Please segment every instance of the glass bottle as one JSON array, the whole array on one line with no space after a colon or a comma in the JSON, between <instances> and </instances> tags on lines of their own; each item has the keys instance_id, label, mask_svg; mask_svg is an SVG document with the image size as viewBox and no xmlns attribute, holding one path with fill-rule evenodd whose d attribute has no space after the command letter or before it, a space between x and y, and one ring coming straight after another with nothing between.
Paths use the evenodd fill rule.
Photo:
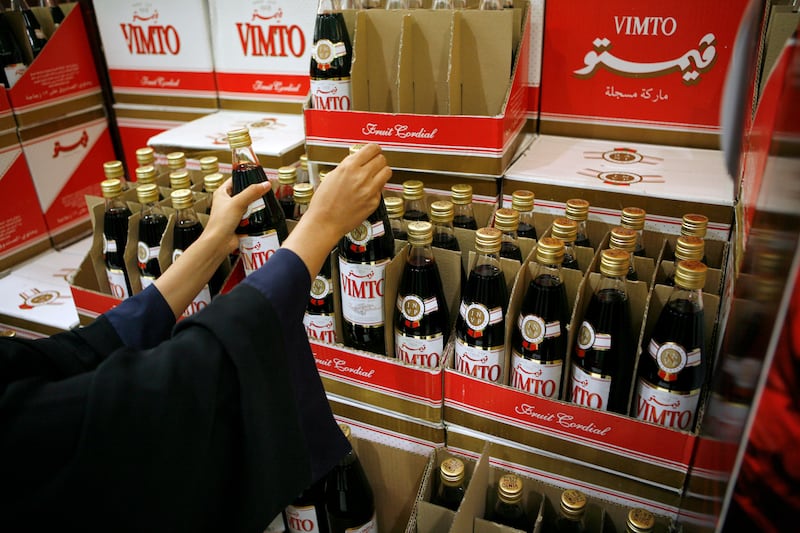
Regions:
<instances>
[{"instance_id":1,"label":"glass bottle","mask_svg":"<svg viewBox=\"0 0 800 533\"><path fill-rule=\"evenodd\" d=\"M299 161L300 163L297 169L297 183L308 183L310 180L308 166L308 161L307 154L304 153L300 156Z\"/></svg>"},{"instance_id":2,"label":"glass bottle","mask_svg":"<svg viewBox=\"0 0 800 533\"><path fill-rule=\"evenodd\" d=\"M480 10L502 10L502 5L500 0L481 0L479 7Z\"/></svg>"},{"instance_id":3,"label":"glass bottle","mask_svg":"<svg viewBox=\"0 0 800 533\"><path fill-rule=\"evenodd\" d=\"M543 397L559 399L566 353L567 330L569 315L566 292L561 272L564 250L562 242L554 238L546 237L537 242L536 259L532 266L532 278L528 286L512 335L512 347L510 386Z\"/></svg>"},{"instance_id":4,"label":"glass bottle","mask_svg":"<svg viewBox=\"0 0 800 533\"><path fill-rule=\"evenodd\" d=\"M331 533L376 532L377 528L373 490L355 450L351 449L332 471L327 476L325 492L326 510ZM350 440L351 434L349 426L340 423L342 430L346 437Z\"/></svg>"},{"instance_id":5,"label":"glass bottle","mask_svg":"<svg viewBox=\"0 0 800 533\"><path fill-rule=\"evenodd\" d=\"M450 323L448 310L441 279L431 245L433 237L433 228L431 222L421 221L413 221L408 224L409 250L398 291L394 328L395 355L401 362L432 368L439 368L441 364Z\"/></svg>"},{"instance_id":6,"label":"glass bottle","mask_svg":"<svg viewBox=\"0 0 800 533\"><path fill-rule=\"evenodd\" d=\"M217 156L206 156L199 159L200 167L200 171L204 176L210 174L219 173L219 161Z\"/></svg>"},{"instance_id":7,"label":"glass bottle","mask_svg":"<svg viewBox=\"0 0 800 533\"><path fill-rule=\"evenodd\" d=\"M16 83L24 74L27 68L21 48L15 37L12 29L5 17L0 17L0 59L2 60L3 74L3 83L6 89L13 87Z\"/></svg>"},{"instance_id":8,"label":"glass bottle","mask_svg":"<svg viewBox=\"0 0 800 533\"><path fill-rule=\"evenodd\" d=\"M186 189L172 191L171 196L172 207L176 210L173 232L173 243L172 262L176 262L186 249L199 238L204 229L198 217L194 207L194 197L192 192ZM195 297L183 313L184 317L191 316L208 306L214 296L218 294L224 282L228 270L225 259L216 270L209 281Z\"/></svg>"},{"instance_id":9,"label":"glass bottle","mask_svg":"<svg viewBox=\"0 0 800 533\"><path fill-rule=\"evenodd\" d=\"M433 224L433 246L439 248L456 251L460 250L459 243L455 236L453 225L454 209L452 202L445 200L440 200L432 203L430 207L430 219Z\"/></svg>"},{"instance_id":10,"label":"glass bottle","mask_svg":"<svg viewBox=\"0 0 800 533\"><path fill-rule=\"evenodd\" d=\"M561 267L577 270L580 270L574 245L577 236L578 228L578 223L566 217L558 217L553 220L551 232L551 236L561 241L564 246L564 259Z\"/></svg>"},{"instance_id":11,"label":"glass bottle","mask_svg":"<svg viewBox=\"0 0 800 533\"><path fill-rule=\"evenodd\" d=\"M496 523L525 531L530 530L530 525L526 516L522 503L523 483L521 478L514 474L505 474L498 480L496 499L495 503L488 517L486 518Z\"/></svg>"},{"instance_id":12,"label":"glass bottle","mask_svg":"<svg viewBox=\"0 0 800 533\"><path fill-rule=\"evenodd\" d=\"M674 277L677 270L678 263L683 260L694 260L703 262L705 251L705 242L701 237L682 235L676 240L673 267L672 271L665 280L665 285L674 286Z\"/></svg>"},{"instance_id":13,"label":"glass bottle","mask_svg":"<svg viewBox=\"0 0 800 533\"><path fill-rule=\"evenodd\" d=\"M575 246L588 247L592 248L587 231L587 222L590 204L584 199L575 198L567 200L565 211L565 217L575 221L578 225L578 229L575 242Z\"/></svg>"},{"instance_id":14,"label":"glass bottle","mask_svg":"<svg viewBox=\"0 0 800 533\"><path fill-rule=\"evenodd\" d=\"M705 215L693 213L685 214L682 218L681 235L696 237L704 240L707 233L708 219ZM705 253L700 261L707 264Z\"/></svg>"},{"instance_id":15,"label":"glass bottle","mask_svg":"<svg viewBox=\"0 0 800 533\"><path fill-rule=\"evenodd\" d=\"M627 515L625 533L649 533L653 531L655 526L655 516L648 510L641 508L631 508Z\"/></svg>"},{"instance_id":16,"label":"glass bottle","mask_svg":"<svg viewBox=\"0 0 800 533\"><path fill-rule=\"evenodd\" d=\"M519 213L519 220L517 233L518 237L523 237L533 239L537 239L537 233L535 225L534 206L535 197L533 192L528 190L518 190L513 192L512 197L512 203L511 207Z\"/></svg>"},{"instance_id":17,"label":"glass bottle","mask_svg":"<svg viewBox=\"0 0 800 533\"><path fill-rule=\"evenodd\" d=\"M477 257L462 294L455 327L456 331L454 368L460 372L493 382L499 382L503 374L505 335L505 319L508 303L508 292L505 277L499 262L502 232L495 228L481 228L476 232L475 243Z\"/></svg>"},{"instance_id":18,"label":"glass bottle","mask_svg":"<svg viewBox=\"0 0 800 533\"><path fill-rule=\"evenodd\" d=\"M187 189L191 189L192 184L188 169L182 169L180 170L176 170L169 173L170 188L174 190Z\"/></svg>"},{"instance_id":19,"label":"glass bottle","mask_svg":"<svg viewBox=\"0 0 800 533\"><path fill-rule=\"evenodd\" d=\"M409 9L409 4L408 0L386 0L385 8L388 10Z\"/></svg>"},{"instance_id":20,"label":"glass bottle","mask_svg":"<svg viewBox=\"0 0 800 533\"><path fill-rule=\"evenodd\" d=\"M432 4L432 9L435 10L454 9L453 2L452 0L434 0Z\"/></svg>"},{"instance_id":21,"label":"glass bottle","mask_svg":"<svg viewBox=\"0 0 800 533\"><path fill-rule=\"evenodd\" d=\"M351 80L350 75L352 59L352 48L349 34L341 10L339 0L318 0L317 13L315 21L313 43L310 62L311 104L314 109L335 110L351 110Z\"/></svg>"},{"instance_id":22,"label":"glass bottle","mask_svg":"<svg viewBox=\"0 0 800 533\"><path fill-rule=\"evenodd\" d=\"M454 214L453 223L454 227L472 230L477 230L478 228L472 203L473 197L473 190L471 185L467 184L456 184L451 187L451 200L454 205Z\"/></svg>"},{"instance_id":23,"label":"glass bottle","mask_svg":"<svg viewBox=\"0 0 800 533\"><path fill-rule=\"evenodd\" d=\"M608 249L601 251L600 280L592 296L581 325L578 331L573 362L570 401L586 407L626 414L634 364L634 332L631 326L629 303L625 282L630 260L630 253L619 250Z\"/></svg>"},{"instance_id":24,"label":"glass bottle","mask_svg":"<svg viewBox=\"0 0 800 533\"><path fill-rule=\"evenodd\" d=\"M294 185L297 181L297 177L296 168L292 166L283 166L278 169L278 179L279 185L275 194L283 210L285 219L289 219L293 218L295 209L294 196Z\"/></svg>"},{"instance_id":25,"label":"glass bottle","mask_svg":"<svg viewBox=\"0 0 800 533\"><path fill-rule=\"evenodd\" d=\"M135 152L138 167L149 166L153 166L155 170L156 163L155 156L155 152L153 148L148 146L138 148Z\"/></svg>"},{"instance_id":26,"label":"glass bottle","mask_svg":"<svg viewBox=\"0 0 800 533\"><path fill-rule=\"evenodd\" d=\"M307 335L311 339L331 344L335 343L334 299L331 261L330 257L323 264L311 285L308 303L307 303L303 321ZM308 209L314 192L312 185L308 182L295 184L294 188L295 208L295 219L299 221Z\"/></svg>"},{"instance_id":27,"label":"glass bottle","mask_svg":"<svg viewBox=\"0 0 800 533\"><path fill-rule=\"evenodd\" d=\"M653 329L650 339L645 340L639 365L636 395L634 406L636 418L674 429L692 431L701 392L706 380L707 364L705 352L704 315L702 292L708 267L698 261L680 261L675 276L675 283L667 303L661 312Z\"/></svg>"},{"instance_id":28,"label":"glass bottle","mask_svg":"<svg viewBox=\"0 0 800 533\"><path fill-rule=\"evenodd\" d=\"M502 231L502 243L500 252L500 256L509 259L516 260L522 263L523 259L517 236L517 232L519 220L519 214L516 210L509 208L502 208L495 211L494 223L494 227Z\"/></svg>"},{"instance_id":29,"label":"glass bottle","mask_svg":"<svg viewBox=\"0 0 800 533\"><path fill-rule=\"evenodd\" d=\"M330 533L325 506L325 478L323 477L306 489L302 491L284 511L285 522L288 533Z\"/></svg>"},{"instance_id":30,"label":"glass bottle","mask_svg":"<svg viewBox=\"0 0 800 533\"><path fill-rule=\"evenodd\" d=\"M104 162L103 167L104 175L106 180L115 179L119 179L124 190L128 190L128 182L122 162L118 160Z\"/></svg>"},{"instance_id":31,"label":"glass bottle","mask_svg":"<svg viewBox=\"0 0 800 533\"><path fill-rule=\"evenodd\" d=\"M101 184L101 188L105 202L103 238L103 253L111 295L120 299L125 299L132 294L127 270L124 259L124 253L127 241L129 219L131 212L122 196L122 182L118 179L106 179Z\"/></svg>"},{"instance_id":32,"label":"glass bottle","mask_svg":"<svg viewBox=\"0 0 800 533\"><path fill-rule=\"evenodd\" d=\"M20 13L23 21L25 34L32 51L34 60L42 50L46 44L47 40L39 22L32 10L25 0L11 0L10 10Z\"/></svg>"},{"instance_id":33,"label":"glass bottle","mask_svg":"<svg viewBox=\"0 0 800 533\"><path fill-rule=\"evenodd\" d=\"M587 500L585 495L580 491L572 489L562 491L558 515L556 518L555 531L559 533L582 533L586 531L585 518L585 512Z\"/></svg>"},{"instance_id":34,"label":"glass bottle","mask_svg":"<svg viewBox=\"0 0 800 533\"><path fill-rule=\"evenodd\" d=\"M646 214L645 210L637 207L627 207L622 210L620 225L621 226L627 229L631 229L637 232L637 240L635 248L634 255L640 257L646 257L643 236L643 231L645 223Z\"/></svg>"},{"instance_id":35,"label":"glass bottle","mask_svg":"<svg viewBox=\"0 0 800 533\"><path fill-rule=\"evenodd\" d=\"M207 201L206 214L210 214L213 204L213 197L214 193L222 184L225 180L224 175L220 173L206 174L203 179L203 190L208 194Z\"/></svg>"},{"instance_id":36,"label":"glass bottle","mask_svg":"<svg viewBox=\"0 0 800 533\"><path fill-rule=\"evenodd\" d=\"M176 151L167 154L167 166L170 173L178 171L186 170L186 160L184 152Z\"/></svg>"},{"instance_id":37,"label":"glass bottle","mask_svg":"<svg viewBox=\"0 0 800 533\"><path fill-rule=\"evenodd\" d=\"M314 190L310 183L307 182L303 183L295 183L293 186L293 197L295 204L295 208L292 214L292 219L299 221L309 208L311 200L313 196Z\"/></svg>"},{"instance_id":38,"label":"glass bottle","mask_svg":"<svg viewBox=\"0 0 800 533\"><path fill-rule=\"evenodd\" d=\"M161 241L167 225L167 217L158 202L158 187L152 184L138 186L136 190L137 198L142 207L138 228L139 238L137 245L137 262L139 269L141 285L143 290L152 284L162 273L158 259Z\"/></svg>"},{"instance_id":39,"label":"glass bottle","mask_svg":"<svg viewBox=\"0 0 800 533\"><path fill-rule=\"evenodd\" d=\"M394 238L384 201L382 195L378 207L365 221L342 238L338 245L344 340L346 346L385 355L385 323L384 303L385 269L394 255ZM355 145L350 148L350 153L354 153L363 145Z\"/></svg>"},{"instance_id":40,"label":"glass bottle","mask_svg":"<svg viewBox=\"0 0 800 533\"><path fill-rule=\"evenodd\" d=\"M635 268L634 254L638 238L637 232L631 229L628 229L621 226L613 227L610 233L609 248L621 250L630 253L630 263L626 279L630 281L638 281L638 274Z\"/></svg>"},{"instance_id":41,"label":"glass bottle","mask_svg":"<svg viewBox=\"0 0 800 533\"><path fill-rule=\"evenodd\" d=\"M425 200L424 183L419 180L408 180L403 183L404 213L403 218L409 221L423 220L425 221L429 220Z\"/></svg>"},{"instance_id":42,"label":"glass bottle","mask_svg":"<svg viewBox=\"0 0 800 533\"><path fill-rule=\"evenodd\" d=\"M437 489L433 499L432 503L449 509L453 511L457 510L465 494L465 464L459 459L454 457L450 457L445 459L440 463Z\"/></svg>"},{"instance_id":43,"label":"glass bottle","mask_svg":"<svg viewBox=\"0 0 800 533\"><path fill-rule=\"evenodd\" d=\"M386 197L384 200L393 235L395 239L406 240L408 239L407 230L407 222L404 217L404 201L402 197L396 196Z\"/></svg>"},{"instance_id":44,"label":"glass bottle","mask_svg":"<svg viewBox=\"0 0 800 533\"><path fill-rule=\"evenodd\" d=\"M239 239L239 254L243 264L245 275L249 275L265 263L287 237L288 232L283 211L278 204L271 188L260 198L251 204L238 226L236 233L244 236ZM236 195L250 185L267 181L267 177L252 147L252 142L247 127L227 132L227 138L232 154L232 178L233 182L232 193Z\"/></svg>"}]
</instances>

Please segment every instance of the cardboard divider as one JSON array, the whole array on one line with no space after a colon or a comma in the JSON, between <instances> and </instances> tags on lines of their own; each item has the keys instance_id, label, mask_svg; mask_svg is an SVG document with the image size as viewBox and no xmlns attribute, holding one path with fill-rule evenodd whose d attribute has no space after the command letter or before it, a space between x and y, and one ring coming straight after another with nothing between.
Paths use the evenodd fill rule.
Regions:
<instances>
[{"instance_id":1,"label":"cardboard divider","mask_svg":"<svg viewBox=\"0 0 800 533\"><path fill-rule=\"evenodd\" d=\"M432 467L423 482L420 497L417 503L416 520L416 531L424 531L428 533L447 533L450 529L457 512L433 503L433 499L437 492L440 481L439 467L443 461L451 457L456 457L464 463L465 474L464 479L465 492L468 490L473 478L473 474L477 467L477 461L463 455L455 454L450 450L444 447L432 451Z\"/></svg>"},{"instance_id":2,"label":"cardboard divider","mask_svg":"<svg viewBox=\"0 0 800 533\"><path fill-rule=\"evenodd\" d=\"M456 60L454 48L455 39L454 12L446 10L436 11L427 11L411 10L404 26L399 68L399 111L403 113L438 115L452 114L451 99L452 86L450 78L452 65Z\"/></svg>"},{"instance_id":3,"label":"cardboard divider","mask_svg":"<svg viewBox=\"0 0 800 533\"><path fill-rule=\"evenodd\" d=\"M355 33L353 43L353 61L351 70L353 109L358 110L392 113L400 110L399 72L400 52L404 27L408 21L407 12L395 10L375 10L369 12L361 11L355 12Z\"/></svg>"}]
</instances>

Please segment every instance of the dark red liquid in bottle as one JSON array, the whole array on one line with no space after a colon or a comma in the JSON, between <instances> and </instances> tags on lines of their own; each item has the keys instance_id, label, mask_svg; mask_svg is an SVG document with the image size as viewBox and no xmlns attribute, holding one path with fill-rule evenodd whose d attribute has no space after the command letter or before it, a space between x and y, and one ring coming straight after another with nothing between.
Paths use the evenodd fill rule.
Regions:
<instances>
[{"instance_id":1,"label":"dark red liquid in bottle","mask_svg":"<svg viewBox=\"0 0 800 533\"><path fill-rule=\"evenodd\" d=\"M592 247L589 239L585 236L582 237L579 235L574 244L576 246L586 247L590 248Z\"/></svg>"},{"instance_id":2,"label":"dark red liquid in bottle","mask_svg":"<svg viewBox=\"0 0 800 533\"><path fill-rule=\"evenodd\" d=\"M190 221L178 221L175 225L173 231L173 249L184 251L199 238L203 230L202 224L195 219ZM212 296L218 294L225 280L226 274L226 269L221 265L214 273L208 283L210 292Z\"/></svg>"},{"instance_id":3,"label":"dark red liquid in bottle","mask_svg":"<svg viewBox=\"0 0 800 533\"><path fill-rule=\"evenodd\" d=\"M578 262L575 256L568 254L565 251L564 259L562 264L562 268L566 268L576 270L580 270Z\"/></svg>"},{"instance_id":4,"label":"dark red liquid in bottle","mask_svg":"<svg viewBox=\"0 0 800 533\"><path fill-rule=\"evenodd\" d=\"M312 53L310 71L311 78L322 79L348 78L350 74L352 58L352 47L342 12L317 14L315 24L313 39L315 43L322 39L326 39L334 43L344 43L347 51L345 55L333 59L329 65L318 64Z\"/></svg>"},{"instance_id":5,"label":"dark red liquid in bottle","mask_svg":"<svg viewBox=\"0 0 800 533\"><path fill-rule=\"evenodd\" d=\"M167 224L167 217L159 213L152 213L141 218L139 224L139 241L144 243L151 248L159 246ZM139 267L142 275L156 278L161 275L161 271L157 256L149 259L144 263L139 262Z\"/></svg>"},{"instance_id":6,"label":"dark red liquid in bottle","mask_svg":"<svg viewBox=\"0 0 800 533\"><path fill-rule=\"evenodd\" d=\"M456 251L459 251L460 249L457 239L453 235L441 233L434 233L433 239L432 246L438 248Z\"/></svg>"},{"instance_id":7,"label":"dark red liquid in bottle","mask_svg":"<svg viewBox=\"0 0 800 533\"><path fill-rule=\"evenodd\" d=\"M373 491L365 472L355 452L351 450L333 470L327 477L325 493L327 516L331 533L344 533L349 530L361 527L374 520L375 512Z\"/></svg>"},{"instance_id":8,"label":"dark red liquid in bottle","mask_svg":"<svg viewBox=\"0 0 800 533\"><path fill-rule=\"evenodd\" d=\"M132 294L130 284L129 277L124 260L124 253L127 242L128 227L129 219L131 212L127 206L118 208L113 207L105 212L104 217L104 236L109 243L113 242L115 246L109 245L108 248L114 248L115 250L107 250L105 254L106 268L124 271L127 295Z\"/></svg>"},{"instance_id":9,"label":"dark red liquid in bottle","mask_svg":"<svg viewBox=\"0 0 800 533\"><path fill-rule=\"evenodd\" d=\"M453 226L455 227L472 230L477 230L478 226L475 218L467 215L455 215L453 219Z\"/></svg>"},{"instance_id":10,"label":"dark red liquid in bottle","mask_svg":"<svg viewBox=\"0 0 800 533\"><path fill-rule=\"evenodd\" d=\"M325 510L325 478L323 478L302 492L284 511L284 519L290 533L305 533L309 531L316 531L320 533L329 533L330 529L328 523L327 514Z\"/></svg>"},{"instance_id":11,"label":"dark red liquid in bottle","mask_svg":"<svg viewBox=\"0 0 800 533\"><path fill-rule=\"evenodd\" d=\"M537 232L534 226L526 222L520 222L518 226L517 234L519 238L520 237L535 239L537 239Z\"/></svg>"},{"instance_id":12,"label":"dark red liquid in bottle","mask_svg":"<svg viewBox=\"0 0 800 533\"><path fill-rule=\"evenodd\" d=\"M288 235L288 231L283 210L278 203L271 188L263 197L266 207L251 214L247 220L247 224L240 224L235 233L241 234L258 235L272 229L276 230L280 242L284 241ZM233 195L237 194L252 184L268 181L262 166L249 162L243 162L234 167L232 174L233 184Z\"/></svg>"},{"instance_id":13,"label":"dark red liquid in bottle","mask_svg":"<svg viewBox=\"0 0 800 533\"><path fill-rule=\"evenodd\" d=\"M278 200L283 212L285 219L294 219L295 204L294 199L292 195L284 195Z\"/></svg>"},{"instance_id":14,"label":"dark red liquid in bottle","mask_svg":"<svg viewBox=\"0 0 800 533\"><path fill-rule=\"evenodd\" d=\"M502 241L501 247L499 255L505 258L515 260L521 263L523 261L521 249L515 244L511 242L507 241Z\"/></svg>"},{"instance_id":15,"label":"dark red liquid in bottle","mask_svg":"<svg viewBox=\"0 0 800 533\"><path fill-rule=\"evenodd\" d=\"M403 218L408 221L429 221L428 215L424 212L416 209L406 210L404 213Z\"/></svg>"},{"instance_id":16,"label":"dark red liquid in bottle","mask_svg":"<svg viewBox=\"0 0 800 533\"><path fill-rule=\"evenodd\" d=\"M489 309L501 307L505 316L507 310L508 296L507 286L503 272L495 266L484 264L476 266L470 274L462 298L462 302L467 305L474 303L481 303ZM505 344L504 321L494 324L489 324L479 338L469 334L469 325L459 313L456 323L456 332L459 338L466 341L468 345L477 347L486 348L501 346Z\"/></svg>"},{"instance_id":17,"label":"dark red liquid in bottle","mask_svg":"<svg viewBox=\"0 0 800 533\"><path fill-rule=\"evenodd\" d=\"M440 275L435 262L429 261L415 262L411 256L405 267L398 292L398 301L408 296L416 296L421 302L435 297L437 310L426 312L418 317L407 317L399 309L395 315L395 329L398 334L396 346L396 355L405 362L433 368L440 367L449 326L449 314ZM409 337L417 350L403 354L403 337ZM421 343L419 339L429 339L435 335L438 339L437 343Z\"/></svg>"},{"instance_id":18,"label":"dark red liquid in bottle","mask_svg":"<svg viewBox=\"0 0 800 533\"><path fill-rule=\"evenodd\" d=\"M490 521L513 528L528 531L529 527L528 521L521 503L510 503L498 500L489 517Z\"/></svg>"}]
</instances>

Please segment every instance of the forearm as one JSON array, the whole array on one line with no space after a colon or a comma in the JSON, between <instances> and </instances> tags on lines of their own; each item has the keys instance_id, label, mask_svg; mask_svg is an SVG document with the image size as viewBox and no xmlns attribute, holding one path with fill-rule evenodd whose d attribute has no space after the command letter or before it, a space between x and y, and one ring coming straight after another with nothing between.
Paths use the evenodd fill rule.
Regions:
<instances>
[{"instance_id":1,"label":"forearm","mask_svg":"<svg viewBox=\"0 0 800 533\"><path fill-rule=\"evenodd\" d=\"M341 237L342 233L323 221L318 221L303 217L281 246L292 251L304 262L313 281L323 265L328 259L331 251Z\"/></svg>"}]
</instances>

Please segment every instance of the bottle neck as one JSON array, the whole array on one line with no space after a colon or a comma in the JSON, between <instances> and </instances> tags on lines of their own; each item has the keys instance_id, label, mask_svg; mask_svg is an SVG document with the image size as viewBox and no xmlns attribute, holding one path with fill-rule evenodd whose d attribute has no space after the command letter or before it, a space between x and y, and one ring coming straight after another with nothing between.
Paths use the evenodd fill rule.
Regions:
<instances>
[{"instance_id":1,"label":"bottle neck","mask_svg":"<svg viewBox=\"0 0 800 533\"><path fill-rule=\"evenodd\" d=\"M260 165L259 161L251 145L248 146L233 148L231 152L233 169L238 165L248 163Z\"/></svg>"},{"instance_id":2,"label":"bottle neck","mask_svg":"<svg viewBox=\"0 0 800 533\"><path fill-rule=\"evenodd\" d=\"M142 217L150 216L155 215L164 215L163 208L156 202L148 202L142 205Z\"/></svg>"},{"instance_id":3,"label":"bottle neck","mask_svg":"<svg viewBox=\"0 0 800 533\"><path fill-rule=\"evenodd\" d=\"M434 222L433 227L434 235L440 235L455 236L455 233L452 221L446 222Z\"/></svg>"},{"instance_id":4,"label":"bottle neck","mask_svg":"<svg viewBox=\"0 0 800 533\"><path fill-rule=\"evenodd\" d=\"M309 210L309 204L301 203L295 203L294 216L295 220L300 220L304 214Z\"/></svg>"},{"instance_id":5,"label":"bottle neck","mask_svg":"<svg viewBox=\"0 0 800 533\"><path fill-rule=\"evenodd\" d=\"M127 208L127 205L120 195L112 198L105 198L105 211L113 210L117 210Z\"/></svg>"},{"instance_id":6,"label":"bottle neck","mask_svg":"<svg viewBox=\"0 0 800 533\"><path fill-rule=\"evenodd\" d=\"M518 247L518 235L517 230L502 230L502 238L503 242L509 242Z\"/></svg>"},{"instance_id":7,"label":"bottle neck","mask_svg":"<svg viewBox=\"0 0 800 533\"><path fill-rule=\"evenodd\" d=\"M189 207L177 210L176 216L177 224L188 225L195 222L199 222L199 219L195 210L194 207Z\"/></svg>"},{"instance_id":8,"label":"bottle neck","mask_svg":"<svg viewBox=\"0 0 800 533\"><path fill-rule=\"evenodd\" d=\"M669 303L680 300L685 300L691 303L696 311L703 310L703 306L702 289L687 289L680 286L677 281L673 288L668 301Z\"/></svg>"},{"instance_id":9,"label":"bottle neck","mask_svg":"<svg viewBox=\"0 0 800 533\"><path fill-rule=\"evenodd\" d=\"M408 263L415 266L422 266L431 263L435 261L431 244L426 244L424 245L411 245L408 257Z\"/></svg>"},{"instance_id":10,"label":"bottle neck","mask_svg":"<svg viewBox=\"0 0 800 533\"><path fill-rule=\"evenodd\" d=\"M532 271L534 280L541 276L546 276L556 278L560 281L563 281L562 270L562 264L546 264L535 262Z\"/></svg>"},{"instance_id":11,"label":"bottle neck","mask_svg":"<svg viewBox=\"0 0 800 533\"><path fill-rule=\"evenodd\" d=\"M499 270L501 269L499 258L499 253L491 253L479 252L477 256L475 264L473 270L477 269L480 267L487 266L495 268Z\"/></svg>"},{"instance_id":12,"label":"bottle neck","mask_svg":"<svg viewBox=\"0 0 800 533\"><path fill-rule=\"evenodd\" d=\"M625 275L619 276L609 276L605 274L601 274L601 279L597 288L597 292L605 290L613 290L621 292L627 296L626 280Z\"/></svg>"},{"instance_id":13,"label":"bottle neck","mask_svg":"<svg viewBox=\"0 0 800 533\"><path fill-rule=\"evenodd\" d=\"M318 3L317 14L329 14L341 11L341 4L340 0L319 0Z\"/></svg>"},{"instance_id":14,"label":"bottle neck","mask_svg":"<svg viewBox=\"0 0 800 533\"><path fill-rule=\"evenodd\" d=\"M474 211L473 207L471 203L464 204L454 204L454 216L470 217L474 219Z\"/></svg>"}]
</instances>

